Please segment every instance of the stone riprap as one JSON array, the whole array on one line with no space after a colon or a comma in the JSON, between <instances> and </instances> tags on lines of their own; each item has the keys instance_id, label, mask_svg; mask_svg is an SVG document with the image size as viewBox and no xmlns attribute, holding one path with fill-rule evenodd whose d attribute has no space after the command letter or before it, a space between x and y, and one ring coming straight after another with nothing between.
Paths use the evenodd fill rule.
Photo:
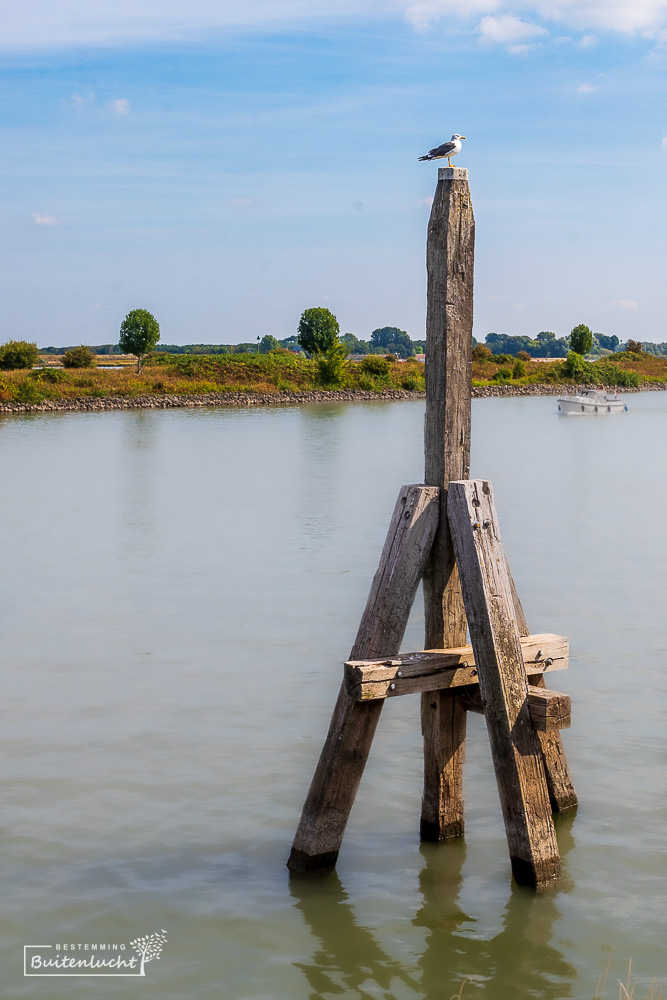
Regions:
<instances>
[{"instance_id":1,"label":"stone riprap","mask_svg":"<svg viewBox=\"0 0 667 1000\"><path fill-rule=\"evenodd\" d=\"M307 391L299 393L208 393L195 395L118 397L97 398L85 397L45 401L39 404L16 402L0 403L0 414L66 412L70 411L90 412L137 409L165 409L191 407L234 407L294 405L318 402L352 402L386 400L421 399L426 395L422 392L402 390L388 390L380 392L372 392L360 390L342 390L338 391ZM542 384L520 385L501 384L490 386L472 386L472 398L558 395L571 393L577 389L571 384ZM658 391L667 389L666 383L647 383L638 388L618 387L622 394L640 391ZM605 391L615 391L616 387L610 386Z\"/></svg>"}]
</instances>

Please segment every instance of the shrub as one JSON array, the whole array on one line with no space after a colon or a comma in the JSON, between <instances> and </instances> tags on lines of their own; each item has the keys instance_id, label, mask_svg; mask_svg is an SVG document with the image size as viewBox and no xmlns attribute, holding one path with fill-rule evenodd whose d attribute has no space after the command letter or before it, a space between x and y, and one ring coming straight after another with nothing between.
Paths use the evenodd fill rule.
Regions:
<instances>
[{"instance_id":1,"label":"shrub","mask_svg":"<svg viewBox=\"0 0 667 1000\"><path fill-rule=\"evenodd\" d=\"M492 380L500 383L504 383L510 381L512 377L512 369L504 367L497 370L492 377Z\"/></svg>"},{"instance_id":2,"label":"shrub","mask_svg":"<svg viewBox=\"0 0 667 1000\"><path fill-rule=\"evenodd\" d=\"M513 363L515 359L512 355L506 354L492 354L492 360L497 364L504 364L504 365Z\"/></svg>"},{"instance_id":3,"label":"shrub","mask_svg":"<svg viewBox=\"0 0 667 1000\"><path fill-rule=\"evenodd\" d=\"M517 359L522 361L527 362L531 360L531 355L527 351L521 350L516 354Z\"/></svg>"},{"instance_id":4,"label":"shrub","mask_svg":"<svg viewBox=\"0 0 667 1000\"><path fill-rule=\"evenodd\" d=\"M67 377L65 373L61 370L56 368L45 368L40 370L36 370L31 373L31 377L44 383L57 384L66 381Z\"/></svg>"},{"instance_id":5,"label":"shrub","mask_svg":"<svg viewBox=\"0 0 667 1000\"><path fill-rule=\"evenodd\" d=\"M472 351L472 356L475 361L484 361L493 357L492 351L484 344L477 344Z\"/></svg>"},{"instance_id":6,"label":"shrub","mask_svg":"<svg viewBox=\"0 0 667 1000\"><path fill-rule=\"evenodd\" d=\"M603 383L610 386L628 387L638 387L641 383L642 379L639 373L635 371L628 371L621 369L618 365L611 363L596 365L596 373Z\"/></svg>"},{"instance_id":7,"label":"shrub","mask_svg":"<svg viewBox=\"0 0 667 1000\"><path fill-rule=\"evenodd\" d=\"M11 340L0 346L0 369L5 370L26 369L30 369L37 363L39 355L36 343L23 341Z\"/></svg>"},{"instance_id":8,"label":"shrub","mask_svg":"<svg viewBox=\"0 0 667 1000\"><path fill-rule=\"evenodd\" d=\"M43 402L46 397L46 393L36 380L25 379L23 381L15 383L13 397L15 401L30 404L39 404Z\"/></svg>"},{"instance_id":9,"label":"shrub","mask_svg":"<svg viewBox=\"0 0 667 1000\"><path fill-rule=\"evenodd\" d=\"M643 353L643 347L642 343L631 339L628 341L627 350L628 352L636 354Z\"/></svg>"},{"instance_id":10,"label":"shrub","mask_svg":"<svg viewBox=\"0 0 667 1000\"><path fill-rule=\"evenodd\" d=\"M519 379L525 376L526 370L525 362L517 357L517 359L513 367L512 373L513 379Z\"/></svg>"},{"instance_id":11,"label":"shrub","mask_svg":"<svg viewBox=\"0 0 667 1000\"><path fill-rule=\"evenodd\" d=\"M346 360L348 351L346 344L337 343L324 352L316 355L318 373L317 383L324 388L338 388L343 382L347 366Z\"/></svg>"},{"instance_id":12,"label":"shrub","mask_svg":"<svg viewBox=\"0 0 667 1000\"><path fill-rule=\"evenodd\" d=\"M567 358L563 367L565 375L576 379L582 377L585 371L586 364L582 355L571 349L567 354Z\"/></svg>"},{"instance_id":13,"label":"shrub","mask_svg":"<svg viewBox=\"0 0 667 1000\"><path fill-rule=\"evenodd\" d=\"M403 389L410 391L424 391L424 380L415 375L408 375L402 379L401 385Z\"/></svg>"},{"instance_id":14,"label":"shrub","mask_svg":"<svg viewBox=\"0 0 667 1000\"><path fill-rule=\"evenodd\" d=\"M63 356L62 363L65 368L88 368L96 366L96 360L95 355L87 345L81 345L67 350Z\"/></svg>"},{"instance_id":15,"label":"shrub","mask_svg":"<svg viewBox=\"0 0 667 1000\"><path fill-rule=\"evenodd\" d=\"M367 355L360 364L361 370L373 376L387 376L389 372L389 366L386 358L378 355Z\"/></svg>"}]
</instances>

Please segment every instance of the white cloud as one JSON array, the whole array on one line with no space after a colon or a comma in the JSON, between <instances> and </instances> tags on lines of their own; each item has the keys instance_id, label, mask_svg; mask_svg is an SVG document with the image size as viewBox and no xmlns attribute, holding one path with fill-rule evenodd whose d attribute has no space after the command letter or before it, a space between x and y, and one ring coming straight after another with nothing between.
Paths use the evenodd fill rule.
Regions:
<instances>
[{"instance_id":1,"label":"white cloud","mask_svg":"<svg viewBox=\"0 0 667 1000\"><path fill-rule=\"evenodd\" d=\"M434 200L433 196L429 196L424 198L418 199L418 205L426 207L431 208Z\"/></svg>"},{"instance_id":2,"label":"white cloud","mask_svg":"<svg viewBox=\"0 0 667 1000\"><path fill-rule=\"evenodd\" d=\"M636 311L639 309L639 305L637 301L630 299L619 299L611 302L612 307L628 311Z\"/></svg>"},{"instance_id":3,"label":"white cloud","mask_svg":"<svg viewBox=\"0 0 667 1000\"><path fill-rule=\"evenodd\" d=\"M542 16L582 29L600 28L628 33L658 29L664 25L667 20L667 0L519 0L519 6L539 11Z\"/></svg>"},{"instance_id":4,"label":"white cloud","mask_svg":"<svg viewBox=\"0 0 667 1000\"><path fill-rule=\"evenodd\" d=\"M662 148L667 151L667 136L662 138L661 144Z\"/></svg>"},{"instance_id":5,"label":"white cloud","mask_svg":"<svg viewBox=\"0 0 667 1000\"><path fill-rule=\"evenodd\" d=\"M130 103L128 99L124 98L120 98L113 102L113 108L115 113L119 115L125 115L129 114L130 108Z\"/></svg>"},{"instance_id":6,"label":"white cloud","mask_svg":"<svg viewBox=\"0 0 667 1000\"><path fill-rule=\"evenodd\" d=\"M640 34L656 40L667 36L667 0L490 0L317 0L246 0L242 5L235 0L189 0L187 6L180 0L65 0L56 5L50 0L4 0L2 49L76 46L139 44L147 42L204 39L212 31L233 28L268 30L292 24L305 24L344 19L370 20L403 15L414 28L423 32L443 18L462 20L483 14L497 13L500 21L506 18L523 23L551 21L586 33L580 43L585 47L592 44L597 29ZM525 36L503 44L527 44Z\"/></svg>"},{"instance_id":7,"label":"white cloud","mask_svg":"<svg viewBox=\"0 0 667 1000\"><path fill-rule=\"evenodd\" d=\"M577 92L583 94L589 94L597 92L597 87L595 85L587 84L582 84L577 87Z\"/></svg>"},{"instance_id":8,"label":"white cloud","mask_svg":"<svg viewBox=\"0 0 667 1000\"><path fill-rule=\"evenodd\" d=\"M62 220L57 217L46 213L32 212L32 219L34 224L40 226L51 226L59 224Z\"/></svg>"},{"instance_id":9,"label":"white cloud","mask_svg":"<svg viewBox=\"0 0 667 1000\"><path fill-rule=\"evenodd\" d=\"M498 9L501 0L466 0L462 3L455 0L422 0L407 6L404 13L405 20L421 33L430 30L436 22L447 15L462 16L468 16Z\"/></svg>"},{"instance_id":10,"label":"white cloud","mask_svg":"<svg viewBox=\"0 0 667 1000\"><path fill-rule=\"evenodd\" d=\"M92 92L90 92L86 95L81 95L75 92L73 93L71 98L73 103L78 107L82 107L90 104L94 101L94 96Z\"/></svg>"},{"instance_id":11,"label":"white cloud","mask_svg":"<svg viewBox=\"0 0 667 1000\"><path fill-rule=\"evenodd\" d=\"M579 43L580 47L585 48L589 48L594 46L597 44L598 40L596 36L592 34L586 34L580 39Z\"/></svg>"},{"instance_id":12,"label":"white cloud","mask_svg":"<svg viewBox=\"0 0 667 1000\"><path fill-rule=\"evenodd\" d=\"M548 34L547 30L539 25L523 21L514 15L507 14L499 16L489 16L483 17L477 29L482 43L506 45L512 54L524 54L530 47L527 41Z\"/></svg>"}]
</instances>

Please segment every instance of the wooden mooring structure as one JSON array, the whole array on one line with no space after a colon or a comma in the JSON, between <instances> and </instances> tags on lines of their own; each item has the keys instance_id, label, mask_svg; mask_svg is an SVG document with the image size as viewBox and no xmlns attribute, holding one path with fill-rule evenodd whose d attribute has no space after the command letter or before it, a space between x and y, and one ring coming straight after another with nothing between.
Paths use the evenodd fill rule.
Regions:
<instances>
[{"instance_id":1,"label":"wooden mooring structure","mask_svg":"<svg viewBox=\"0 0 667 1000\"><path fill-rule=\"evenodd\" d=\"M420 693L424 759L424 783L420 829L422 840L448 840L464 836L463 769L468 711L485 715L513 873L518 882L542 888L560 878L560 862L552 814L576 807L577 800L559 732L570 725L570 697L546 688L545 674L568 667L568 639L554 634L530 634L502 546L491 482L469 479L474 258L474 219L466 169L441 167L428 228L427 259L428 288L426 358L425 483L401 488L380 560L344 675L326 739L305 803L288 862L292 872L321 873L333 870L386 698ZM424 580L425 650L398 654L420 580Z\"/></svg>"}]
</instances>

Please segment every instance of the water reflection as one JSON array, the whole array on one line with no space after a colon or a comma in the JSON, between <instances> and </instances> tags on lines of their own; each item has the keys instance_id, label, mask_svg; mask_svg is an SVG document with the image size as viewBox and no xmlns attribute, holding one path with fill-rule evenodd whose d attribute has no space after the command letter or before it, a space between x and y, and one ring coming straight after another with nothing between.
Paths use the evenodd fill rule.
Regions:
<instances>
[{"instance_id":1,"label":"water reflection","mask_svg":"<svg viewBox=\"0 0 667 1000\"><path fill-rule=\"evenodd\" d=\"M348 895L335 871L322 880L290 875L290 892L295 901L296 908L303 914L307 925L319 943L309 962L294 963L303 973L311 989L310 1000L321 1000L322 996L342 994L370 1000L377 995L379 986L387 1000L393 1000L392 981L397 979L418 995L418 978L407 971L403 964L390 957L376 941L371 931L358 923Z\"/></svg>"},{"instance_id":2,"label":"water reflection","mask_svg":"<svg viewBox=\"0 0 667 1000\"><path fill-rule=\"evenodd\" d=\"M442 1000L458 990L465 978L470 980L463 989L463 998L479 995L480 990L495 996L565 1000L571 996L576 971L553 942L554 926L561 914L556 901L564 886L541 895L512 884L499 933L488 939L481 937L477 918L463 910L460 897L464 885L465 843L423 845L419 848L424 862L418 878L422 902L412 921L412 926L426 931L423 951L413 967L394 959L378 942L372 930L359 924L347 892L334 872L324 880L290 879L290 892L318 944L309 961L295 964L308 980L311 1000L338 994L363 998L416 996L426 1000ZM570 821L559 821L560 854L565 856L573 844Z\"/></svg>"}]
</instances>

